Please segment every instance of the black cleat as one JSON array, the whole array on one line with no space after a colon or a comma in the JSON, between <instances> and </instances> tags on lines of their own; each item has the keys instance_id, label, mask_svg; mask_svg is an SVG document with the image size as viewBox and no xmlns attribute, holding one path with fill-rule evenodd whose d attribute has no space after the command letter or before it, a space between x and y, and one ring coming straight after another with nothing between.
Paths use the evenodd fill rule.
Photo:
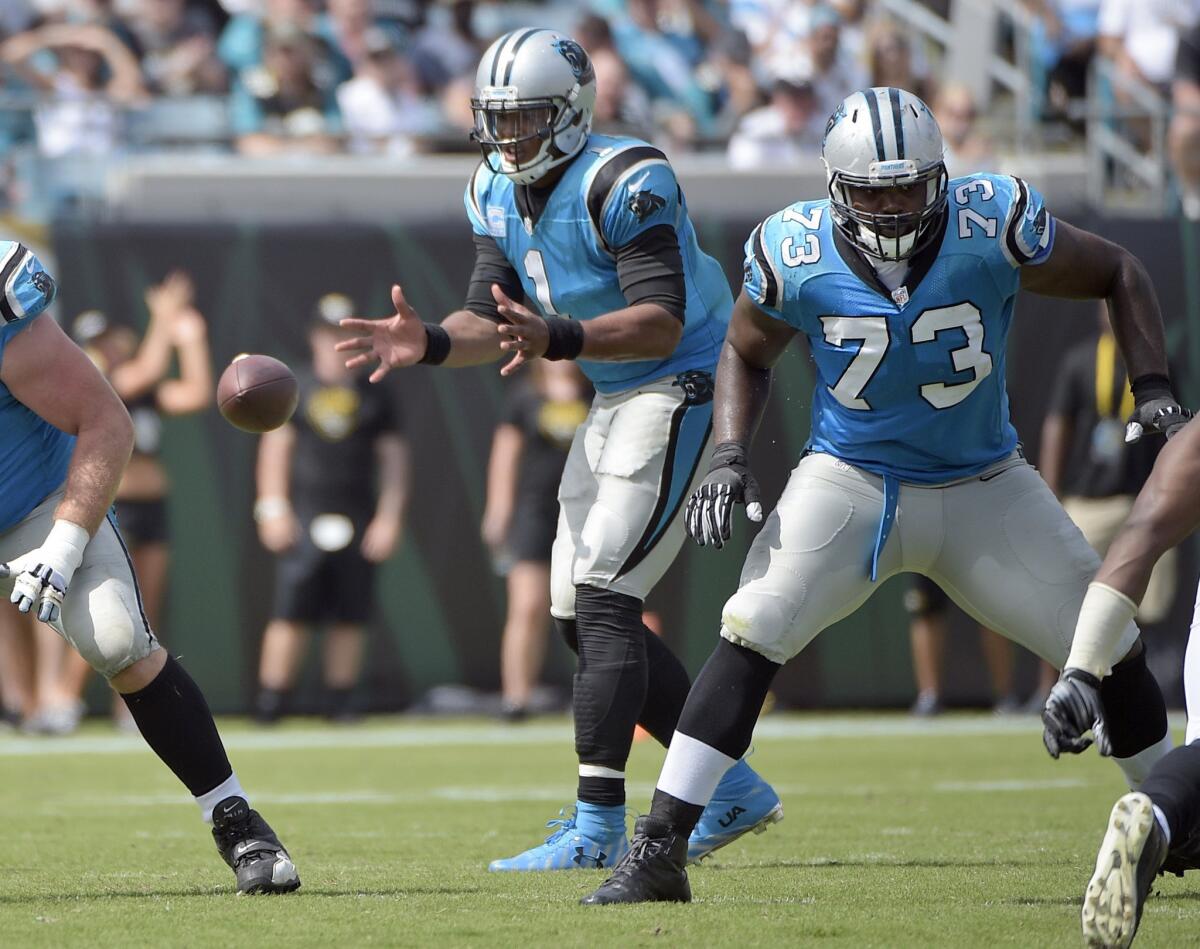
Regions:
<instances>
[{"instance_id":1,"label":"black cleat","mask_svg":"<svg viewBox=\"0 0 1200 949\"><path fill-rule=\"evenodd\" d=\"M213 808L213 837L224 860L236 873L238 894L284 893L296 890L301 884L295 867L278 837L257 811L251 810L245 798L234 796L223 800Z\"/></svg>"},{"instance_id":2,"label":"black cleat","mask_svg":"<svg viewBox=\"0 0 1200 949\"><path fill-rule=\"evenodd\" d=\"M1161 870L1167 854L1167 841L1156 818L1150 798L1139 792L1131 792L1118 800L1113 808L1106 833L1097 858L1095 872L1086 890L1082 912L1082 929L1087 945L1104 949L1126 949L1133 941L1154 879Z\"/></svg>"},{"instance_id":3,"label":"black cleat","mask_svg":"<svg viewBox=\"0 0 1200 949\"><path fill-rule=\"evenodd\" d=\"M685 866L688 850L688 836L670 831L666 823L648 815L637 820L629 851L614 868L611 876L595 891L581 900L583 905L599 905L661 901L686 903L691 901L691 893Z\"/></svg>"}]
</instances>

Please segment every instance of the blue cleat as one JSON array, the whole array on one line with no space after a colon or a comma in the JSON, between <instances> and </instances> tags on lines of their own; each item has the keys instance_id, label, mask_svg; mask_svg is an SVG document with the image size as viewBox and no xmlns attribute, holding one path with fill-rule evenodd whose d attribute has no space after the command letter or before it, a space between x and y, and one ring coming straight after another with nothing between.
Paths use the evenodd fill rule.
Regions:
<instances>
[{"instance_id":1,"label":"blue cleat","mask_svg":"<svg viewBox=\"0 0 1200 949\"><path fill-rule=\"evenodd\" d=\"M771 825L783 820L783 809L779 796L767 782L749 767L745 760L739 760L723 777L688 841L687 863L695 863L749 832L762 833Z\"/></svg>"},{"instance_id":2,"label":"blue cleat","mask_svg":"<svg viewBox=\"0 0 1200 949\"><path fill-rule=\"evenodd\" d=\"M569 817L560 810L560 818L549 821L546 826L555 828L542 844L513 857L494 860L488 866L490 872L520 872L589 869L608 869L616 865L630 850L626 832L624 806L600 806L577 801L575 810Z\"/></svg>"}]
</instances>

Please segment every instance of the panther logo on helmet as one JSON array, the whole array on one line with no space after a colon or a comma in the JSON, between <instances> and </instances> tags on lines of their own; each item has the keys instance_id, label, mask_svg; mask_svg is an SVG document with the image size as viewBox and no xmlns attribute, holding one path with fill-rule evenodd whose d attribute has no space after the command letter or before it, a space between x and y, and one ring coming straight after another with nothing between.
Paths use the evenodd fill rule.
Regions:
<instances>
[{"instance_id":1,"label":"panther logo on helmet","mask_svg":"<svg viewBox=\"0 0 1200 949\"><path fill-rule=\"evenodd\" d=\"M586 53L578 43L571 39L559 39L552 46L567 60L577 80L582 82L587 81L585 76L593 73L593 68Z\"/></svg>"}]
</instances>

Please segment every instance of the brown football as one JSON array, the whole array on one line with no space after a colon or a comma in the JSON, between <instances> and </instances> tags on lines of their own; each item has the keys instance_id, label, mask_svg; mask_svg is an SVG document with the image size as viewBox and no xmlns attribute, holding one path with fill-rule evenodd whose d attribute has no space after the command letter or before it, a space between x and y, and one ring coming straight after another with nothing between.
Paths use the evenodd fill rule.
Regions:
<instances>
[{"instance_id":1,"label":"brown football","mask_svg":"<svg viewBox=\"0 0 1200 949\"><path fill-rule=\"evenodd\" d=\"M217 404L222 414L232 425L247 432L260 433L278 428L290 419L298 403L299 393L296 378L286 364L270 356L255 354L243 354L236 357L221 375L217 388Z\"/></svg>"}]
</instances>

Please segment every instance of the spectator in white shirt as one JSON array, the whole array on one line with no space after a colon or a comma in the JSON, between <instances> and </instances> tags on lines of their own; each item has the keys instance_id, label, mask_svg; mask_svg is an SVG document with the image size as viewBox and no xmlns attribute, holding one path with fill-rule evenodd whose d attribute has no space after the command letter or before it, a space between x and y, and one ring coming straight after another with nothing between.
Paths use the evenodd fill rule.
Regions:
<instances>
[{"instance_id":1,"label":"spectator in white shirt","mask_svg":"<svg viewBox=\"0 0 1200 949\"><path fill-rule=\"evenodd\" d=\"M1179 35L1200 20L1200 0L1104 0L1100 10L1099 39L1101 51L1115 62L1121 73L1157 87L1164 95L1168 93L1174 71Z\"/></svg>"},{"instance_id":2,"label":"spectator in white shirt","mask_svg":"<svg viewBox=\"0 0 1200 949\"><path fill-rule=\"evenodd\" d=\"M129 49L110 31L101 26L59 24L19 34L0 45L0 60L10 66L27 84L50 95L35 113L40 152L50 158L80 155L104 155L117 151L121 140L122 109L145 96L139 66ZM33 64L41 52L53 53L55 67L47 72Z\"/></svg>"},{"instance_id":3,"label":"spectator in white shirt","mask_svg":"<svg viewBox=\"0 0 1200 949\"><path fill-rule=\"evenodd\" d=\"M731 168L740 169L799 167L819 154L822 135L827 116L819 110L814 87L806 80L780 80L773 85L770 104L747 114L743 117L729 143L727 155Z\"/></svg>"},{"instance_id":4,"label":"spectator in white shirt","mask_svg":"<svg viewBox=\"0 0 1200 949\"><path fill-rule=\"evenodd\" d=\"M337 91L337 100L351 151L364 153L384 151L393 155L406 155L418 150L422 138L437 133L444 124L436 104L422 95L414 67L385 31L373 28L364 33L364 56L354 78L341 85Z\"/></svg>"}]
</instances>

